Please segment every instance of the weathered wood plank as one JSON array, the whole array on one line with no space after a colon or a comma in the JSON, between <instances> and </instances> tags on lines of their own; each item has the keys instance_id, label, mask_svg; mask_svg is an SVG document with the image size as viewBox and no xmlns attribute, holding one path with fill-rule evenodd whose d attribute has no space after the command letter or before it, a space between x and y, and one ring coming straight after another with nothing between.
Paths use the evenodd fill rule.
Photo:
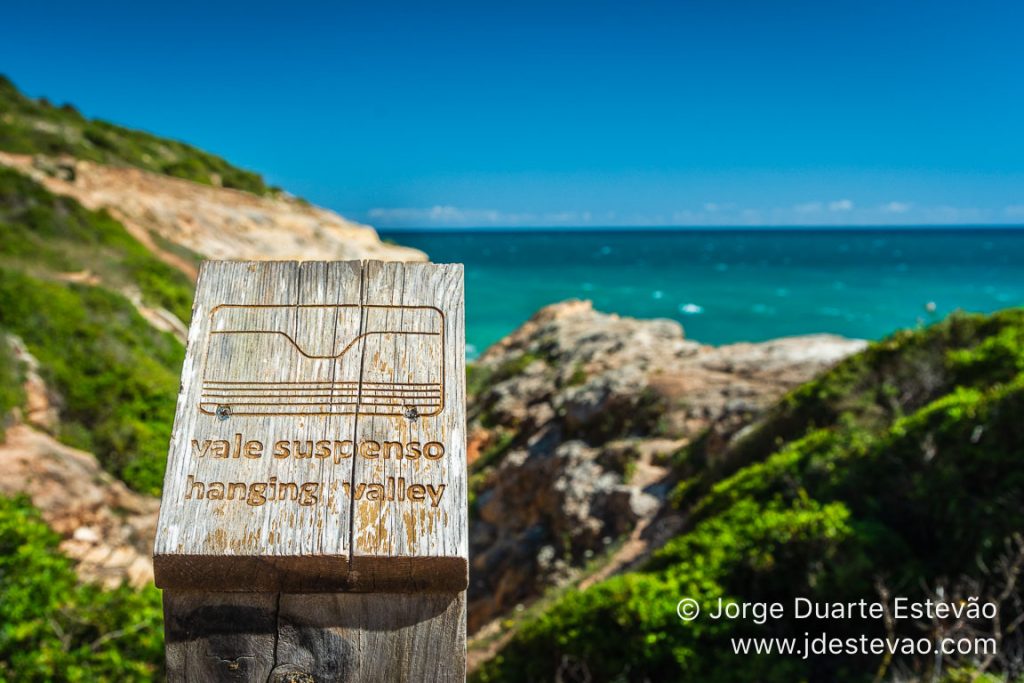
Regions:
<instances>
[{"instance_id":1,"label":"weathered wood plank","mask_svg":"<svg viewBox=\"0 0 1024 683\"><path fill-rule=\"evenodd\" d=\"M353 534L351 568L362 590L419 589L442 585L456 591L467 586L467 530L461 521L466 509L466 481L464 397L465 366L461 266L442 265L425 268L398 263L368 262L363 273L368 306L363 309L368 329L423 329L427 334L386 334L367 340L363 365L364 393L389 382L418 387L439 386L438 393L418 392L430 396L404 414L359 413L355 423L359 442L383 445L383 450L373 458L356 458L354 481L366 486L361 497L353 497ZM372 500L370 487L382 488L384 496ZM443 311L435 302L449 302Z\"/></svg>"},{"instance_id":2,"label":"weathered wood plank","mask_svg":"<svg viewBox=\"0 0 1024 683\"><path fill-rule=\"evenodd\" d=\"M289 666L312 675L317 681L464 681L466 672L465 657L465 592L417 594L367 593L282 595L277 656L278 666Z\"/></svg>"},{"instance_id":3,"label":"weathered wood plank","mask_svg":"<svg viewBox=\"0 0 1024 683\"><path fill-rule=\"evenodd\" d=\"M168 680L204 683L216 681L301 681L361 683L378 683L386 681L431 682L464 681L466 672L465 593L359 593L301 594L213 593L195 591L165 591L165 597Z\"/></svg>"},{"instance_id":4,"label":"weathered wood plank","mask_svg":"<svg viewBox=\"0 0 1024 683\"><path fill-rule=\"evenodd\" d=\"M227 591L432 590L459 591L467 585L465 418L462 266L376 263L210 262L201 270L169 457L155 552L156 581L163 588Z\"/></svg>"},{"instance_id":5,"label":"weathered wood plank","mask_svg":"<svg viewBox=\"0 0 1024 683\"><path fill-rule=\"evenodd\" d=\"M234 681L267 681L276 664L275 651L277 636L279 595L269 593L210 593L199 591L165 591L163 595L165 622L166 659L168 680L195 682Z\"/></svg>"},{"instance_id":6,"label":"weathered wood plank","mask_svg":"<svg viewBox=\"0 0 1024 683\"><path fill-rule=\"evenodd\" d=\"M273 405L280 394L281 381L329 382L334 371L334 361L309 357L298 351L298 346L317 357L334 341L319 334L328 322L321 309L301 306L308 303L359 303L359 264L317 264L220 262L204 264L198 283L188 350L165 480L164 500L176 503L162 506L155 553L158 586L253 590L300 589L318 586L325 578L342 584L348 575L348 503L337 495L322 495L321 460L274 457L275 441L306 444L322 439L331 417L343 433L352 430L355 416L298 416L278 413ZM328 470L328 484L335 479Z\"/></svg>"}]
</instances>

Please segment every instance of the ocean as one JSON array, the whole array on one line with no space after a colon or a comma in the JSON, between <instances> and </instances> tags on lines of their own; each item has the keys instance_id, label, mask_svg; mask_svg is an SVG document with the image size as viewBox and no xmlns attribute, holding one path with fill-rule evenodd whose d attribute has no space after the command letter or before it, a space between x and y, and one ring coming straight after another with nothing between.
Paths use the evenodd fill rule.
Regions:
<instances>
[{"instance_id":1,"label":"ocean","mask_svg":"<svg viewBox=\"0 0 1024 683\"><path fill-rule=\"evenodd\" d=\"M381 230L382 236L426 251L435 262L464 262L466 270L468 356L473 357L518 326L543 305L570 298L591 299L598 310L642 318L670 318L683 323L688 338L715 345L741 341L757 341L783 336L825 332L876 340L897 329L927 323L958 309L986 312L1024 304L1024 230L980 228L917 228L909 229L612 230L510 231L480 230Z\"/></svg>"}]
</instances>

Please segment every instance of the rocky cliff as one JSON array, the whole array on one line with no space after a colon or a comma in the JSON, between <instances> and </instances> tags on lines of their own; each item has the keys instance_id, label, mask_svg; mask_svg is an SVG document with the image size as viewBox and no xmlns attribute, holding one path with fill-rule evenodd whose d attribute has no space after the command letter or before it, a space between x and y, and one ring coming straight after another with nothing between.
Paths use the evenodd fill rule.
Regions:
<instances>
[{"instance_id":1,"label":"rocky cliff","mask_svg":"<svg viewBox=\"0 0 1024 683\"><path fill-rule=\"evenodd\" d=\"M373 228L344 219L337 214L284 194L261 196L247 192L190 181L127 166L111 166L73 158L19 155L0 152L0 163L28 175L55 194L72 197L88 209L105 209L121 222L132 236L163 260L195 278L198 258L273 260L331 260L370 259L412 261L426 260L426 255L415 249L382 242Z\"/></svg>"},{"instance_id":2,"label":"rocky cliff","mask_svg":"<svg viewBox=\"0 0 1024 683\"><path fill-rule=\"evenodd\" d=\"M640 320L597 312L588 301L569 301L544 308L512 334L485 352L470 372L471 547L470 630L476 630L488 620L541 594L544 590L579 577L585 566L601 561L604 574L633 562L651 541L646 525L660 513L673 482L668 464L696 436L726 442L787 391L864 347L866 343L822 334L713 348L685 338L682 326L671 320ZM673 525L665 514L659 521L663 533Z\"/></svg>"},{"instance_id":3,"label":"rocky cliff","mask_svg":"<svg viewBox=\"0 0 1024 683\"><path fill-rule=\"evenodd\" d=\"M103 470L93 454L61 444L51 435L59 426L59 406L54 403L56 396L39 374L39 363L18 337L0 337L0 344L7 346L22 369L24 404L7 417L9 423L0 443L0 495L26 495L40 512L43 519L61 537L60 550L75 562L78 575L84 580L113 588L126 581L135 588L153 582L151 554L159 503L156 498L131 491L125 484Z\"/></svg>"},{"instance_id":4,"label":"rocky cliff","mask_svg":"<svg viewBox=\"0 0 1024 683\"><path fill-rule=\"evenodd\" d=\"M477 683L559 680L714 681L718 682L1019 680L1024 654L1024 532L1024 474L1024 310L1017 308L986 315L957 313L935 325L900 331L843 360L762 411L767 395L756 395L761 370L786 382L858 345L821 337L702 351L679 344L679 332L653 335L662 342L674 339L681 353L648 366L652 380L670 370L675 379L694 378L692 397L732 396L711 401L705 418L710 429L670 458L674 489L641 538L653 551L632 567L617 563L614 549L603 568L482 630L470 648ZM562 417L556 407L552 436L542 445L531 426L525 447L509 447L478 491L479 508L494 538L478 548L476 579L501 579L495 587L475 585L474 616L549 582L559 559L569 572L601 533L613 534L621 509L603 502L623 479L606 464L618 451L573 416L572 397L596 377L587 377L540 400L566 407ZM974 618L866 619L807 618L786 611L760 625L748 619L707 619L706 614L722 599L733 604L790 604L796 596L822 606L900 599L905 604L989 604L991 615ZM750 637L801 637L809 632L840 639L897 643L924 638L928 648L871 656L849 650L828 657L732 656L737 642ZM570 334L548 315L515 346L538 354L555 353L588 346L591 336ZM931 646L944 637L949 642L999 642L999 648L980 658L975 651L936 657ZM681 621L675 606L685 596L702 609L699 619ZM594 496L572 496L575 474L586 469ZM617 401L627 415L662 396L658 388L653 399ZM517 482L512 496L501 492L530 466L543 476ZM502 516L492 514L489 494L501 499ZM641 437L616 435L617 442L644 443ZM730 412L737 390L745 404ZM782 369L800 356L803 343L808 359ZM569 317L596 317L584 308ZM673 434L689 441L692 430ZM574 463L570 469L544 463Z\"/></svg>"}]
</instances>

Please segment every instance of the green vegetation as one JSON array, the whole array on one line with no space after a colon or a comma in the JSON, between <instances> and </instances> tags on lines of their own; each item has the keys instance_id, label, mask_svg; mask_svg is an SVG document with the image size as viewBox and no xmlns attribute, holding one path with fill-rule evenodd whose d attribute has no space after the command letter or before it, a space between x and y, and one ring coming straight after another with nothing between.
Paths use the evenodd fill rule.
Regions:
<instances>
[{"instance_id":1,"label":"green vegetation","mask_svg":"<svg viewBox=\"0 0 1024 683\"><path fill-rule=\"evenodd\" d=\"M155 495L159 495L184 349L172 336L153 329L124 297L98 287L60 283L34 278L15 271L0 269L0 326L18 334L40 362L43 379L63 397L61 438L69 443L95 453L105 468L121 477L133 488Z\"/></svg>"},{"instance_id":2,"label":"green vegetation","mask_svg":"<svg viewBox=\"0 0 1024 683\"><path fill-rule=\"evenodd\" d=\"M0 682L67 681L147 681L163 677L163 633L159 591L154 588L138 591L125 587L110 591L78 583L71 562L57 551L58 538L41 520L38 513L25 499L0 497Z\"/></svg>"},{"instance_id":3,"label":"green vegetation","mask_svg":"<svg viewBox=\"0 0 1024 683\"><path fill-rule=\"evenodd\" d=\"M567 381L566 385L571 387L580 386L586 383L588 376L581 362L577 362L573 369L573 371Z\"/></svg>"},{"instance_id":4,"label":"green vegetation","mask_svg":"<svg viewBox=\"0 0 1024 683\"><path fill-rule=\"evenodd\" d=\"M467 396L475 396L488 387L521 374L536 361L542 361L546 360L538 355L528 352L524 352L507 360L500 366L493 368L476 363L467 365Z\"/></svg>"},{"instance_id":5,"label":"green vegetation","mask_svg":"<svg viewBox=\"0 0 1024 683\"><path fill-rule=\"evenodd\" d=\"M263 195L280 192L275 188L268 187L258 174L237 168L221 158L186 144L98 120L85 118L70 105L55 106L44 100L34 100L21 94L10 80L0 74L0 150L19 154L64 155L107 164L130 166L210 185L219 185Z\"/></svg>"},{"instance_id":6,"label":"green vegetation","mask_svg":"<svg viewBox=\"0 0 1024 683\"><path fill-rule=\"evenodd\" d=\"M640 570L601 583L584 592L573 591L521 626L511 643L476 675L478 681L553 680L561 669L585 671L591 680L693 680L723 682L870 681L897 665L877 657L825 657L735 656L728 639L750 635L798 637L807 632L839 637L887 635L881 622L781 619L759 626L748 621L680 620L674 610L682 597L697 599L705 613L720 596L729 601L791 601L798 595L821 601L877 600L880 590L921 600L942 588L952 600L967 597L964 586L979 585L984 601L1010 585L996 568L1013 552L1012 539L1024 529L1024 373L1024 310L1009 310L990 316L959 315L928 329L895 334L792 393L746 438L718 453L700 441L677 458L682 484L676 498L687 513L687 525ZM945 680L972 680L974 661L946 662ZM903 662L929 681L936 670L931 656ZM1022 595L1018 583L1001 602L1009 620ZM922 636L914 624L897 623L896 635ZM985 634L989 622L971 624Z\"/></svg>"},{"instance_id":7,"label":"green vegetation","mask_svg":"<svg viewBox=\"0 0 1024 683\"><path fill-rule=\"evenodd\" d=\"M148 235L158 249L166 253L172 254L182 259L187 263L191 264L197 271L205 257L183 245L180 245L169 240L164 237L156 231L150 230Z\"/></svg>"},{"instance_id":8,"label":"green vegetation","mask_svg":"<svg viewBox=\"0 0 1024 683\"><path fill-rule=\"evenodd\" d=\"M22 384L24 380L19 361L15 356L4 329L0 326L0 441L4 436L5 422L10 412L24 403L25 396Z\"/></svg>"},{"instance_id":9,"label":"green vegetation","mask_svg":"<svg viewBox=\"0 0 1024 683\"><path fill-rule=\"evenodd\" d=\"M67 443L94 452L104 467L138 490L159 495L184 349L175 338L152 328L120 292L139 291L144 304L166 308L186 322L191 314L192 285L186 276L154 257L106 212L89 211L70 198L55 196L27 177L7 169L0 169L0 327L18 335L40 362L43 379L61 396L61 424L58 436ZM69 272L87 272L99 282L75 285L66 281ZM0 366L0 387L11 387L2 370ZM13 399L0 398L0 407Z\"/></svg>"},{"instance_id":10,"label":"green vegetation","mask_svg":"<svg viewBox=\"0 0 1024 683\"><path fill-rule=\"evenodd\" d=\"M56 196L28 177L0 165L0 441L13 409L24 404L24 370L8 339L15 334L39 361L39 371L54 396L61 420L54 431L60 440L94 453L104 467L138 491L160 494L184 348L172 335L157 330L138 312L146 307L166 309L186 323L191 315L192 283L187 276L157 258L108 212L87 210L72 198ZM58 551L58 539L26 499L0 497L0 681L150 681L164 678L163 630L159 591L151 586L141 592L126 586L110 591L79 583L72 562ZM36 155L36 168L55 175L72 178L75 170L52 157L67 155L95 162L134 167L199 182L264 194L277 194L260 177L187 145L83 117L70 106L57 107L22 96L8 80L0 76L0 151ZM195 263L199 256L153 235L156 244Z\"/></svg>"},{"instance_id":11,"label":"green vegetation","mask_svg":"<svg viewBox=\"0 0 1024 683\"><path fill-rule=\"evenodd\" d=\"M191 318L192 284L184 274L156 258L105 211L89 211L73 199L54 195L29 178L13 170L0 167L0 265L22 268L33 274L56 275L86 271L99 278L104 286L117 291L138 289L147 304L166 308L185 323Z\"/></svg>"}]
</instances>

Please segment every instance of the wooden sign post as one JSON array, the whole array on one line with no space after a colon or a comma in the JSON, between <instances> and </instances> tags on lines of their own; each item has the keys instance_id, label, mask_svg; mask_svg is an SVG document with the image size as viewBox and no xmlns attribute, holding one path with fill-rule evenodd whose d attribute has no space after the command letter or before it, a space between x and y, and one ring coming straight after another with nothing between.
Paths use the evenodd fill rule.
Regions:
<instances>
[{"instance_id":1,"label":"wooden sign post","mask_svg":"<svg viewBox=\"0 0 1024 683\"><path fill-rule=\"evenodd\" d=\"M412 681L465 679L465 590L468 584L463 277L461 265L368 262L207 262L201 268L169 455L154 555L156 582L164 591L169 679L175 680Z\"/></svg>"}]
</instances>

